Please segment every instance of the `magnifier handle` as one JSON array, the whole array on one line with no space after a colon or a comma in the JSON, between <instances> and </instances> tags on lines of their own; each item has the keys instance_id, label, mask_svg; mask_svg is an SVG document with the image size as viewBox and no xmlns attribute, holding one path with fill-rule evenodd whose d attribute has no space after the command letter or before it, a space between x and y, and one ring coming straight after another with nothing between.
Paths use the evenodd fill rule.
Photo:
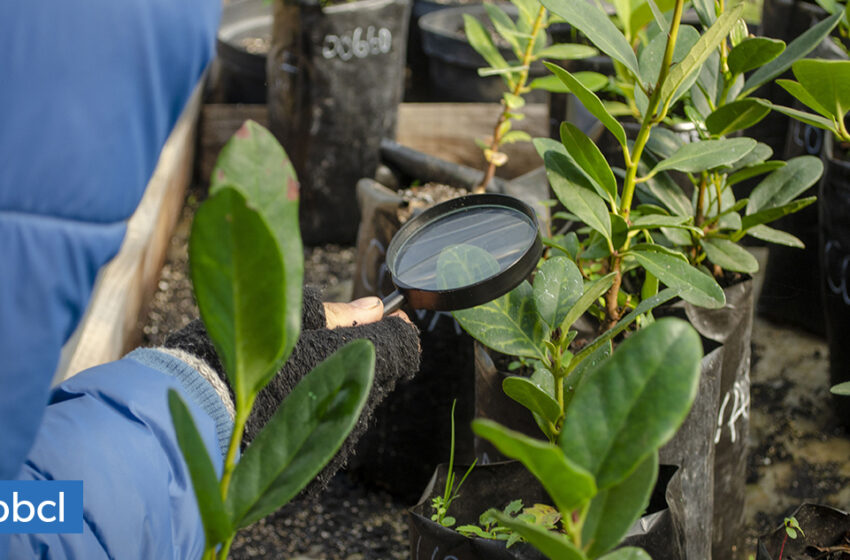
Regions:
<instances>
[{"instance_id":1,"label":"magnifier handle","mask_svg":"<svg viewBox=\"0 0 850 560\"><path fill-rule=\"evenodd\" d=\"M386 316L399 309L403 303L405 299L404 295L397 290L394 291L394 292L382 299L383 307L383 315Z\"/></svg>"}]
</instances>

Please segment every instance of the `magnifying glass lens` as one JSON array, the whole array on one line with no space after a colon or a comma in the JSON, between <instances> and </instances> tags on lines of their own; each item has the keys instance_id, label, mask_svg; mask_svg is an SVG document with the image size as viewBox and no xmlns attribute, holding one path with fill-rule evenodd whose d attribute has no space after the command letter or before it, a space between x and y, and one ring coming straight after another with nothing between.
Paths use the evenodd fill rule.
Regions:
<instances>
[{"instance_id":1,"label":"magnifying glass lens","mask_svg":"<svg viewBox=\"0 0 850 560\"><path fill-rule=\"evenodd\" d=\"M519 211L509 207L494 205L481 205L472 211L461 209L441 215L426 223L400 246L391 269L394 278L400 283L423 290L447 290L465 287L490 278L506 270L525 254L536 237L537 227L530 217Z\"/></svg>"}]
</instances>

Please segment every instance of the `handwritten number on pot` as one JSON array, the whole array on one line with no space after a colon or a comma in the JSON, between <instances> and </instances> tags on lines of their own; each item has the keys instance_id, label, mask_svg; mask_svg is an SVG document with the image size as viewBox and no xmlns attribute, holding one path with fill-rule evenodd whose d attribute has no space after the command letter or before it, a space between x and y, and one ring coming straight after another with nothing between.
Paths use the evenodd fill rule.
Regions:
<instances>
[{"instance_id":1,"label":"handwritten number on pot","mask_svg":"<svg viewBox=\"0 0 850 560\"><path fill-rule=\"evenodd\" d=\"M325 59L339 58L343 61L347 61L353 58L365 58L371 55L385 54L391 51L392 45L392 32L386 28L377 29L373 26L368 26L364 32L363 27L356 27L350 34L338 35L326 35L323 41L322 54Z\"/></svg>"}]
</instances>

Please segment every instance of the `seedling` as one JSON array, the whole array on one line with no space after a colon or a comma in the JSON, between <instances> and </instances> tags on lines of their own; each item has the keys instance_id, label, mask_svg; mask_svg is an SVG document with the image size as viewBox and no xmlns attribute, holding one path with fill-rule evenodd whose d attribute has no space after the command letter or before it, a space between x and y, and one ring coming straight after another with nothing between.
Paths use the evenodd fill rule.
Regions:
<instances>
[{"instance_id":1,"label":"seedling","mask_svg":"<svg viewBox=\"0 0 850 560\"><path fill-rule=\"evenodd\" d=\"M443 494L432 499L432 507L435 513L430 517L434 521L445 527L451 527L455 525L456 519L448 514L449 509L454 500L458 498L461 486L472 471L477 463L477 459L474 460L456 486L455 487L454 463L455 441L455 427L454 414L456 401L453 401L451 412L451 436L450 457L448 467L448 471Z\"/></svg>"},{"instance_id":2,"label":"seedling","mask_svg":"<svg viewBox=\"0 0 850 560\"><path fill-rule=\"evenodd\" d=\"M501 511L502 515L536 526L548 531L558 531L561 515L556 509L549 505L543 504L535 504L531 507L523 507L522 500L513 500ZM489 509L479 517L479 525L464 525L457 528L458 532L468 537L476 537L506 541L506 548L510 548L514 544L524 540L521 535L510 528L502 524L493 515Z\"/></svg>"},{"instance_id":3,"label":"seedling","mask_svg":"<svg viewBox=\"0 0 850 560\"><path fill-rule=\"evenodd\" d=\"M784 526L785 532L780 550L779 555L777 560L782 560L785 546L788 538L795 539L797 538L797 531L799 531L801 535L806 536L795 517L794 516L784 518Z\"/></svg>"}]
</instances>

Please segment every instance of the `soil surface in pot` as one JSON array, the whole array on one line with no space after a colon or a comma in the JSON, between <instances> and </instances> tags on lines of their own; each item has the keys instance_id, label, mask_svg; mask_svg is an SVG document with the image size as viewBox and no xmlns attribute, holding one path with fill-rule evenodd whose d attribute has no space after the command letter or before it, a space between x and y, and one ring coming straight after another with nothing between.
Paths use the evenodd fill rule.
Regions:
<instances>
[{"instance_id":1,"label":"soil surface in pot","mask_svg":"<svg viewBox=\"0 0 850 560\"><path fill-rule=\"evenodd\" d=\"M753 366L752 370L750 456L748 473L746 521L747 547L737 556L742 560L755 553L756 537L778 526L801 502L812 501L850 509L850 438L839 428L828 397L828 359L826 342L798 330L773 325L757 317L753 329ZM409 558L405 509L414 504L402 503L383 492L360 484L343 471L332 480L327 491L315 500L297 499L266 519L239 532L230 555L234 559L260 558L302 560L385 560ZM142 319L144 345L159 344L168 333L183 326L197 316L187 270L186 243L198 193L189 196L163 268L158 287L147 316ZM305 282L324 287L327 300L343 301L349 299L354 265L353 247L326 245L305 250Z\"/></svg>"}]
</instances>

